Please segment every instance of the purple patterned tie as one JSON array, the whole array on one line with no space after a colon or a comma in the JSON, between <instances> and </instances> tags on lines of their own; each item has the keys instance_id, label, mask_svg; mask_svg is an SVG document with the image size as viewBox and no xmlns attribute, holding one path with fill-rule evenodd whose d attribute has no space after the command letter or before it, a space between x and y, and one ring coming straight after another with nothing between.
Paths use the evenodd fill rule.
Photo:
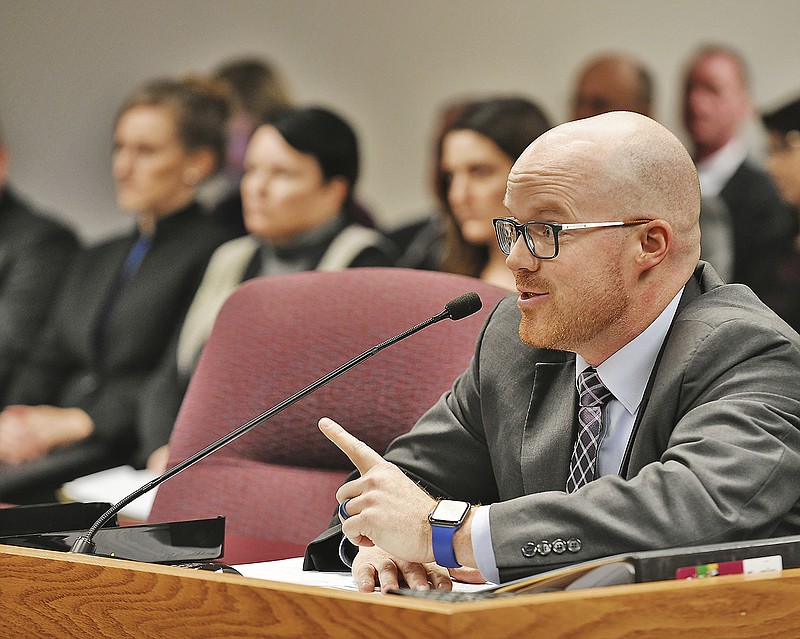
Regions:
<instances>
[{"instance_id":1,"label":"purple patterned tie","mask_svg":"<svg viewBox=\"0 0 800 639\"><path fill-rule=\"evenodd\" d=\"M567 493L571 493L591 481L595 479L598 449L602 435L602 410L607 401L612 398L612 394L602 383L595 369L591 367L580 373L578 381L580 406L578 413L579 429L570 464L570 472L566 486Z\"/></svg>"}]
</instances>

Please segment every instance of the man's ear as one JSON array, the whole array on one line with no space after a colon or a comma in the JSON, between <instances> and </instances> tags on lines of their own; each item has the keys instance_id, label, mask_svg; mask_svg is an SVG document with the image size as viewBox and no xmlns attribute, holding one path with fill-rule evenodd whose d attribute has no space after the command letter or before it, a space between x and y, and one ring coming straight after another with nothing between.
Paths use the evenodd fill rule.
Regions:
<instances>
[{"instance_id":1,"label":"man's ear","mask_svg":"<svg viewBox=\"0 0 800 639\"><path fill-rule=\"evenodd\" d=\"M638 253L636 257L636 261L642 271L646 271L660 264L666 257L673 240L673 232L671 226L667 221L660 219L655 219L642 226L638 229Z\"/></svg>"}]
</instances>

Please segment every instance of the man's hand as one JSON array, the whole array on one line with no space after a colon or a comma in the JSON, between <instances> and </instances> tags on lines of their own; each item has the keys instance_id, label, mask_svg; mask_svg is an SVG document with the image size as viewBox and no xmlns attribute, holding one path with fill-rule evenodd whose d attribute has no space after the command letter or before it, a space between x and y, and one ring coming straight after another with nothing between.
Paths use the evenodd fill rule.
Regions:
<instances>
[{"instance_id":1,"label":"man's hand","mask_svg":"<svg viewBox=\"0 0 800 639\"><path fill-rule=\"evenodd\" d=\"M169 450L168 445L163 445L150 454L147 460L146 469L159 475L166 471L169 458Z\"/></svg>"},{"instance_id":2,"label":"man's hand","mask_svg":"<svg viewBox=\"0 0 800 639\"><path fill-rule=\"evenodd\" d=\"M380 548L373 547L360 549L353 563L352 570L353 578L361 592L372 592L379 584L382 592L399 588L403 580L411 589L427 589L432 588L444 590L451 590L452 582L447 570L432 562L423 564L404 561L394 558Z\"/></svg>"},{"instance_id":3,"label":"man's hand","mask_svg":"<svg viewBox=\"0 0 800 639\"><path fill-rule=\"evenodd\" d=\"M77 408L62 408L51 406L34 406L12 405L0 412L0 461L11 464L19 464L34 460L45 455L54 448L87 438L93 431L93 422L87 413Z\"/></svg>"},{"instance_id":4,"label":"man's hand","mask_svg":"<svg viewBox=\"0 0 800 639\"><path fill-rule=\"evenodd\" d=\"M487 583L481 572L477 568L463 567L458 568L450 568L448 569L451 579L463 583L480 584Z\"/></svg>"},{"instance_id":5,"label":"man's hand","mask_svg":"<svg viewBox=\"0 0 800 639\"><path fill-rule=\"evenodd\" d=\"M338 490L336 496L340 504L347 500L346 511L349 516L342 524L343 533L355 544L362 547L375 545L402 561L418 564L423 564L434 561L428 515L435 507L436 501L410 479L396 466L386 461L376 452L327 417L319 421L320 430L349 457L360 473L361 477L345 484Z\"/></svg>"},{"instance_id":6,"label":"man's hand","mask_svg":"<svg viewBox=\"0 0 800 639\"><path fill-rule=\"evenodd\" d=\"M46 441L41 432L29 419L28 407L22 406L11 406L0 412L0 461L16 465L31 461L45 455L48 451Z\"/></svg>"}]
</instances>

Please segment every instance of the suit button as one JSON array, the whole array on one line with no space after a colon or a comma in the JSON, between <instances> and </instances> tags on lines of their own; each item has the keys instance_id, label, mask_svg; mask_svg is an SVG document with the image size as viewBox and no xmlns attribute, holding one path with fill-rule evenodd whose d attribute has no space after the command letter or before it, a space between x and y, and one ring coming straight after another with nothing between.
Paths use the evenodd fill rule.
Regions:
<instances>
[{"instance_id":1,"label":"suit button","mask_svg":"<svg viewBox=\"0 0 800 639\"><path fill-rule=\"evenodd\" d=\"M547 556L551 551L551 544L546 540L541 540L536 546L538 553L543 556Z\"/></svg>"},{"instance_id":2,"label":"suit button","mask_svg":"<svg viewBox=\"0 0 800 639\"><path fill-rule=\"evenodd\" d=\"M558 538L552 542L552 549L554 553L559 554L564 553L567 549L567 542L562 539Z\"/></svg>"},{"instance_id":3,"label":"suit button","mask_svg":"<svg viewBox=\"0 0 800 639\"><path fill-rule=\"evenodd\" d=\"M582 547L582 543L580 539L574 538L570 538L567 542L567 549L569 552L576 553L580 551Z\"/></svg>"},{"instance_id":4,"label":"suit button","mask_svg":"<svg viewBox=\"0 0 800 639\"><path fill-rule=\"evenodd\" d=\"M82 397L87 397L94 393L100 386L100 381L98 375L93 372L89 371L82 374L73 384L73 392Z\"/></svg>"},{"instance_id":5,"label":"suit button","mask_svg":"<svg viewBox=\"0 0 800 639\"><path fill-rule=\"evenodd\" d=\"M537 552L536 546L532 542L528 542L525 546L522 547L521 551L523 555L527 558L531 558L535 556Z\"/></svg>"}]
</instances>

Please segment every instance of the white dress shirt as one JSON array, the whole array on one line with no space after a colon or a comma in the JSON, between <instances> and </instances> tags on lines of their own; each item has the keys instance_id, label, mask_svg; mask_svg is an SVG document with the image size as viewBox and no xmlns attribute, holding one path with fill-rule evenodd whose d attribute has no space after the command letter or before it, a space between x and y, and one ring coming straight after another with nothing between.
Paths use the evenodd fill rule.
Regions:
<instances>
[{"instance_id":1,"label":"white dress shirt","mask_svg":"<svg viewBox=\"0 0 800 639\"><path fill-rule=\"evenodd\" d=\"M634 424L649 378L662 345L674 318L683 288L653 322L638 336L595 368L601 380L613 395L603 410L603 429L601 442L598 450L597 476L619 474ZM492 545L489 515L491 505L475 508L472 521L472 544L479 570L487 581L499 583L499 574ZM589 365L580 355L576 355L576 389L578 377Z\"/></svg>"},{"instance_id":2,"label":"white dress shirt","mask_svg":"<svg viewBox=\"0 0 800 639\"><path fill-rule=\"evenodd\" d=\"M714 197L718 195L746 159L747 151L744 144L738 138L733 138L719 150L707 158L696 163L701 189L701 196L706 197Z\"/></svg>"}]
</instances>

